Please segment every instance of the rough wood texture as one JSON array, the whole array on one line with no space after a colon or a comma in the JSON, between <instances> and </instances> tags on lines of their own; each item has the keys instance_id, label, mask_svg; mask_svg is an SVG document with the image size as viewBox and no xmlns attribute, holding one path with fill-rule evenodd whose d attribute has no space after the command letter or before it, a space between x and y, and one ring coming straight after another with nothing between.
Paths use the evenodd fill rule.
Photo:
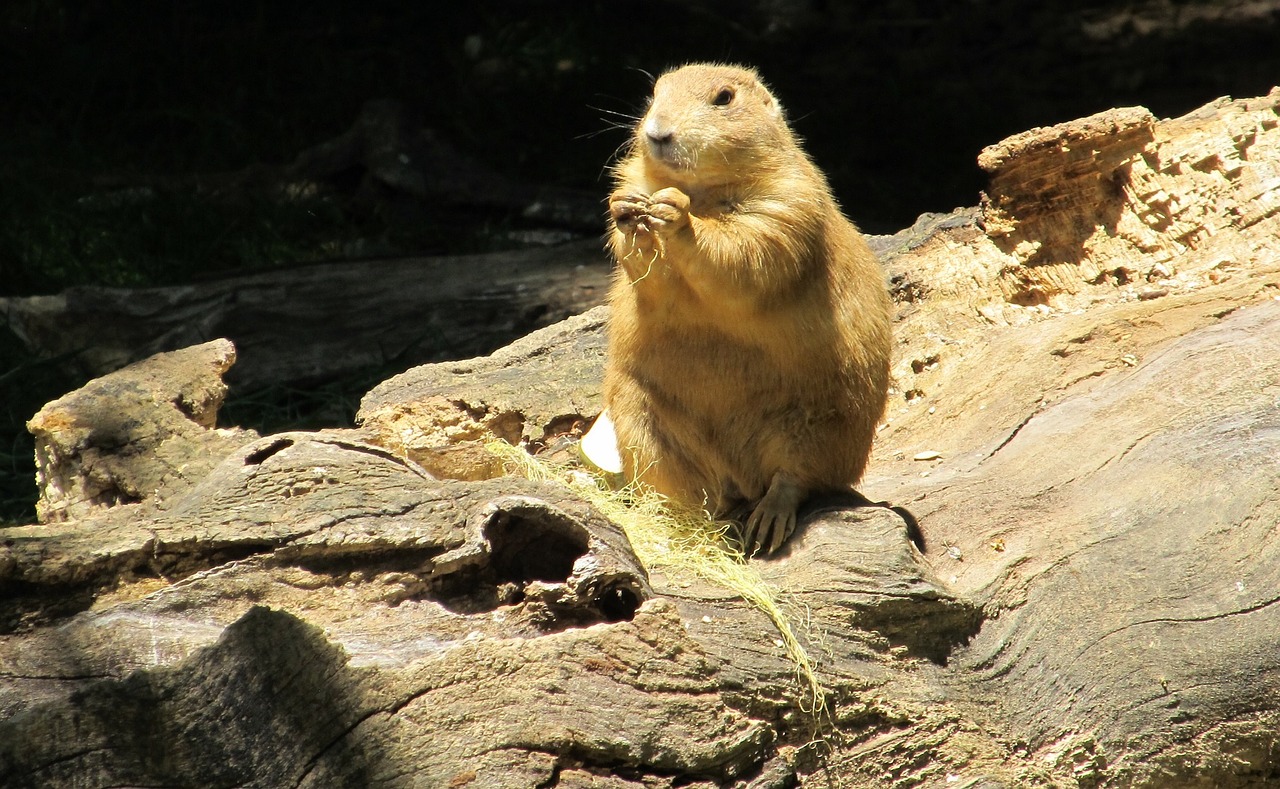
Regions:
<instances>
[{"instance_id":1,"label":"rough wood texture","mask_svg":"<svg viewBox=\"0 0 1280 789\"><path fill-rule=\"evenodd\" d=\"M35 439L40 495L36 508L43 523L86 517L101 508L145 500L203 477L227 452L258 436L253 431L215 429L217 414L228 390L221 377L236 361L235 347L225 338L142 361L128 369L104 377L43 407L27 424Z\"/></svg>"},{"instance_id":2,"label":"rough wood texture","mask_svg":"<svg viewBox=\"0 0 1280 789\"><path fill-rule=\"evenodd\" d=\"M953 691L972 703L976 718L1032 761L1051 766L1068 785L1224 786L1263 785L1280 777L1274 752L1280 680L1280 580L1276 572L1280 409L1280 95L1279 89L1263 99L1216 102L1183 118L1155 123L1141 110L1119 111L1018 136L983 153L993 189L974 219L932 220L933 232L905 233L887 263L905 300L897 334L904 350L895 369L902 397L890 415L865 489L910 507L924 526L934 566L956 592L982 606L988 618L970 646L952 655ZM926 451L940 460L912 461Z\"/></svg>"},{"instance_id":3,"label":"rough wood texture","mask_svg":"<svg viewBox=\"0 0 1280 789\"><path fill-rule=\"evenodd\" d=\"M423 465L434 474L455 479L485 479L502 474L501 462L484 448L486 443L498 439L543 449L564 434L581 435L582 428L599 413L605 341L603 332L607 313L604 308L597 308L533 333L487 357L419 366L380 384L363 397L356 421L374 434L377 441Z\"/></svg>"},{"instance_id":4,"label":"rough wood texture","mask_svg":"<svg viewBox=\"0 0 1280 789\"><path fill-rule=\"evenodd\" d=\"M863 492L912 508L928 540L921 556L892 512L816 502L783 555L756 565L781 590L828 695L829 713L814 719L770 620L727 590L659 568L641 569L622 531L564 490L456 466L474 481L435 480L417 464L497 435L538 445L598 406L600 312L547 329L488 359L416 369L369 394L361 430L246 438L199 476L185 475L161 496L91 509L66 521L8 530L0 554L0 784L19 786L101 785L570 787L1267 786L1280 779L1280 465L1280 90L1263 99L1219 103L1170 122L1128 109L1020 136L983 154L994 181L984 205L922 222L878 243L899 300L897 390ZM123 383L164 358L71 399L81 414L173 409L164 398L138 400ZM199 391L216 391L219 365L201 362ZM107 459L80 454L86 469Z\"/></svg>"},{"instance_id":5,"label":"rough wood texture","mask_svg":"<svg viewBox=\"0 0 1280 789\"><path fill-rule=\"evenodd\" d=\"M148 356L224 337L233 340L241 360L228 377L234 386L250 389L281 382L305 383L399 362L407 365L455 354L483 354L533 330L601 303L608 280L608 265L600 242L586 241L544 249L465 256L333 263L178 287L140 289L80 287L52 296L0 299L0 309L11 327L30 347L47 356L70 355L87 375L101 375Z\"/></svg>"}]
</instances>

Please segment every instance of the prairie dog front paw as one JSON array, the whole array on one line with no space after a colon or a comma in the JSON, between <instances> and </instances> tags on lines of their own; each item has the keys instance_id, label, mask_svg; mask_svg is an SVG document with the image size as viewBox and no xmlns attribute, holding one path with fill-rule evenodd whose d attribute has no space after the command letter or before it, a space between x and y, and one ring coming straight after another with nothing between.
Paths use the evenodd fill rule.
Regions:
<instances>
[{"instance_id":1,"label":"prairie dog front paw","mask_svg":"<svg viewBox=\"0 0 1280 789\"><path fill-rule=\"evenodd\" d=\"M613 192L609 199L610 216L617 227L625 232L633 232L638 222L646 218L649 201L649 197L645 195L623 191Z\"/></svg>"},{"instance_id":2,"label":"prairie dog front paw","mask_svg":"<svg viewBox=\"0 0 1280 789\"><path fill-rule=\"evenodd\" d=\"M690 198L676 187L666 187L652 194L649 198L647 213L651 221L650 224L653 231L665 235L673 233L689 221Z\"/></svg>"}]
</instances>

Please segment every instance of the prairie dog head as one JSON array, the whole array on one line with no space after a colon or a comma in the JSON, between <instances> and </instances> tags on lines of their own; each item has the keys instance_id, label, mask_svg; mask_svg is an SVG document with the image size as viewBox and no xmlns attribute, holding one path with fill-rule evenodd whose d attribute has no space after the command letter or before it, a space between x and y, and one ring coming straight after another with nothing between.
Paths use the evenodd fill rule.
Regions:
<instances>
[{"instance_id":1,"label":"prairie dog head","mask_svg":"<svg viewBox=\"0 0 1280 789\"><path fill-rule=\"evenodd\" d=\"M650 164L681 178L700 182L737 179L745 169L764 164L792 142L781 106L752 69L714 64L691 64L665 73L656 81L649 108L636 129L635 144Z\"/></svg>"}]
</instances>

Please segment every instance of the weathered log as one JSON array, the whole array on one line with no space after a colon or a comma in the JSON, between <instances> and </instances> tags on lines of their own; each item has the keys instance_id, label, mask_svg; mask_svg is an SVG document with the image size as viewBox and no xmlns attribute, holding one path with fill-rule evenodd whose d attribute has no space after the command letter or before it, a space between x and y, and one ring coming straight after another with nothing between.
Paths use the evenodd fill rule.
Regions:
<instances>
[{"instance_id":1,"label":"weathered log","mask_svg":"<svg viewBox=\"0 0 1280 789\"><path fill-rule=\"evenodd\" d=\"M16 785L107 781L322 786L352 782L439 785L470 775L483 786L526 786L576 766L586 778L602 770L732 781L757 773L780 738L802 746L814 724L795 711L801 692L769 620L721 591L684 579L663 599L635 558L622 532L560 488L511 480L435 481L417 466L349 432L272 435L241 446L181 495L114 507L78 521L10 530L0 582L11 605L0 647L6 721L0 724L0 775ZM833 567L850 580L815 617L843 630L826 645L841 655L829 671L833 694L884 684L883 654L903 639L885 610L915 599L919 624L934 610L943 618L933 638L961 642L976 623L976 611L950 597L921 565L895 516L836 513L816 517L796 546L825 545L823 564L783 560L772 568L775 584L824 586ZM173 745L155 742L156 721L176 721ZM847 629L849 618L867 622L866 631ZM866 540L848 539L867 527Z\"/></svg>"},{"instance_id":2,"label":"weathered log","mask_svg":"<svg viewBox=\"0 0 1280 789\"><path fill-rule=\"evenodd\" d=\"M415 460L433 473L455 479L484 479L502 474L502 462L484 447L494 439L544 449L560 435L577 434L599 414L605 345L604 326L608 311L602 306L536 332L485 358L420 366L379 384L364 397L356 421L375 435L375 440Z\"/></svg>"},{"instance_id":3,"label":"weathered log","mask_svg":"<svg viewBox=\"0 0 1280 789\"><path fill-rule=\"evenodd\" d=\"M86 517L100 509L162 496L167 489L181 488L203 477L226 453L258 436L252 431L215 429L217 414L228 390L221 377L236 361L235 349L229 341L217 340L140 362L131 369L95 380L83 388L45 406L27 424L36 441L36 461L41 482L37 513L43 523Z\"/></svg>"},{"instance_id":4,"label":"weathered log","mask_svg":"<svg viewBox=\"0 0 1280 789\"><path fill-rule=\"evenodd\" d=\"M897 389L863 492L912 509L930 546L922 556L893 512L816 504L783 554L751 565L778 589L825 692L826 712L815 716L773 621L733 592L665 566L641 567L624 532L565 486L498 477L495 464L447 462L496 437L554 450L556 436L597 411L601 312L546 329L486 359L419 367L369 393L360 430L245 437L202 474L173 477L163 495L91 509L66 521L8 530L0 558L5 635L0 637L0 782L17 786L130 784L646 787L697 786L1265 786L1280 778L1280 474L1280 89L1262 100L1222 101L1172 122L1125 110L1015 137L983 155L994 179L985 203L878 240L899 301ZM166 363L160 360L63 401L62 407L173 410L165 401L124 397L128 378ZM216 391L217 365L204 365L202 391Z\"/></svg>"},{"instance_id":5,"label":"weathered log","mask_svg":"<svg viewBox=\"0 0 1280 789\"><path fill-rule=\"evenodd\" d=\"M956 592L982 606L989 616L969 647L952 655L954 700L1028 757L1061 770L1065 781L1116 786L1262 786L1280 776L1274 755L1280 684L1280 579L1275 573L1280 503L1276 409L1280 362L1280 89L1261 99L1215 102L1182 118L1157 122L1142 110L1118 111L1018 136L986 151L980 161L992 172L992 190L972 221L935 222L933 234L909 233L887 264L913 302L904 304L898 334L905 351L894 369L902 396L883 433L867 489L913 509L937 553L932 564Z\"/></svg>"},{"instance_id":6,"label":"weathered log","mask_svg":"<svg viewBox=\"0 0 1280 789\"><path fill-rule=\"evenodd\" d=\"M140 289L78 287L50 297L0 298L0 312L28 346L44 356L70 355L86 376L98 376L154 354L222 338L232 339L242 358L227 379L237 388L254 389L271 384L313 382L397 362L406 366L443 358L487 353L524 334L601 303L607 283L608 268L601 245L594 240L538 249L467 256L356 261L317 265L183 286Z\"/></svg>"}]
</instances>

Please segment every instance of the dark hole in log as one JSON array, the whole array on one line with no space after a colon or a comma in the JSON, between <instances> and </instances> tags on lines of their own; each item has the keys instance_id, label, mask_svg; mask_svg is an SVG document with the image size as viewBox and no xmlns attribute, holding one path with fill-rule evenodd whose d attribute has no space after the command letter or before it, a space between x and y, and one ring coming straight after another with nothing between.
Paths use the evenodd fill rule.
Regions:
<instances>
[{"instance_id":1,"label":"dark hole in log","mask_svg":"<svg viewBox=\"0 0 1280 789\"><path fill-rule=\"evenodd\" d=\"M590 597L580 597L569 588L555 589L554 585L569 585L577 562L590 551L590 533L571 516L543 502L525 497L505 497L493 500L482 531L489 548L486 564L467 566L433 578L428 596L453 612L464 615L482 614L503 607L511 607L507 622L522 623L544 633L603 622L631 621L644 596L630 575L623 573L604 578L579 578L577 582L591 585Z\"/></svg>"},{"instance_id":2,"label":"dark hole in log","mask_svg":"<svg viewBox=\"0 0 1280 789\"><path fill-rule=\"evenodd\" d=\"M606 621L613 622L628 621L632 620L640 604L639 598L635 591L625 586L615 586L605 590L596 600L596 604Z\"/></svg>"},{"instance_id":3,"label":"dark hole in log","mask_svg":"<svg viewBox=\"0 0 1280 789\"><path fill-rule=\"evenodd\" d=\"M491 546L491 565L496 581L523 583L531 581L564 582L569 578L576 560L586 554L588 547L587 534L582 528L551 510L534 506L520 506L496 512L484 530Z\"/></svg>"}]
</instances>

